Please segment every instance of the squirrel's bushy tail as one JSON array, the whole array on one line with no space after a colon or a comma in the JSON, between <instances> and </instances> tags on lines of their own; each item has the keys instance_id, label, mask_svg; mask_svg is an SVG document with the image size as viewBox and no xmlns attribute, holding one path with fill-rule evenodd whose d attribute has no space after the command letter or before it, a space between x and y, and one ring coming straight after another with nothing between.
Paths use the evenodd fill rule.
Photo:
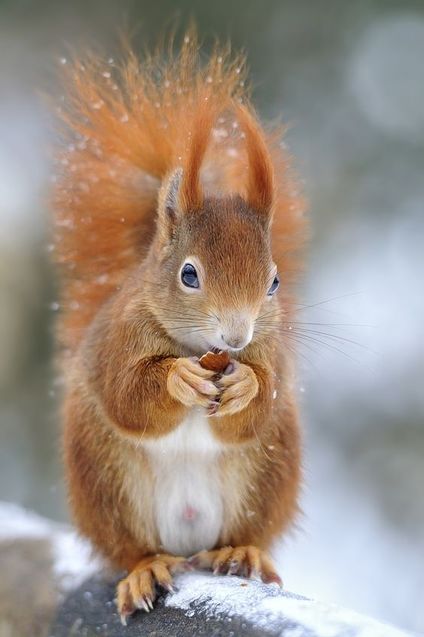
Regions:
<instances>
[{"instance_id":1,"label":"squirrel's bushy tail","mask_svg":"<svg viewBox=\"0 0 424 637\"><path fill-rule=\"evenodd\" d=\"M158 191L162 180L173 169L182 166L185 174L183 194L195 205L199 189L199 169L202 162L202 180L206 188L246 193L260 204L264 190L273 191L275 240L283 238L287 245L278 248L282 255L296 247L300 237L302 201L298 196L288 171L287 160L276 141L275 133L264 135L250 109L248 91L245 86L245 64L243 56L232 56L229 47L216 46L208 61L202 65L196 34L193 28L185 35L179 54L174 56L172 43L167 53L161 50L139 62L130 50L123 64L89 55L64 65L64 95L59 107L62 141L56 156L57 170L53 201L54 223L53 251L62 273L60 338L64 347L71 351L76 348L85 329L102 303L118 288L126 275L144 256L155 230L155 214ZM263 186L255 195L253 183ZM246 181L246 167L250 176Z\"/></svg>"}]
</instances>

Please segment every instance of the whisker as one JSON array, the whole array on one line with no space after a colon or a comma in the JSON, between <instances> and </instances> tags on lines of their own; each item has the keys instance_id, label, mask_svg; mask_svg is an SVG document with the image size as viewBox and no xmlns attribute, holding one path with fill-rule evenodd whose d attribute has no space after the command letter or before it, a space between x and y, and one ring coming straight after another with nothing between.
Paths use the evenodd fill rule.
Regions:
<instances>
[{"instance_id":1,"label":"whisker","mask_svg":"<svg viewBox=\"0 0 424 637\"><path fill-rule=\"evenodd\" d=\"M277 317L281 315L285 315L286 314L282 309L279 309L275 310L269 311L257 317L256 321L258 322L259 321L265 318L273 317Z\"/></svg>"},{"instance_id":2,"label":"whisker","mask_svg":"<svg viewBox=\"0 0 424 637\"><path fill-rule=\"evenodd\" d=\"M307 309L317 307L330 302L358 295L363 294L362 290L357 292L347 293L345 294L329 298L322 301L310 304L305 304L293 302L293 303L288 302L286 303L301 306L302 309Z\"/></svg>"},{"instance_id":3,"label":"whisker","mask_svg":"<svg viewBox=\"0 0 424 637\"><path fill-rule=\"evenodd\" d=\"M332 334L325 332L317 330L312 330L300 328L295 328L289 331L302 334L313 334L322 336L326 338L336 340L339 342L349 343L372 353L378 356L378 353L363 344L348 338L344 337L340 335Z\"/></svg>"},{"instance_id":4,"label":"whisker","mask_svg":"<svg viewBox=\"0 0 424 637\"><path fill-rule=\"evenodd\" d=\"M160 323L165 324L174 325L176 324L184 326L190 326L196 324L200 326L202 325L207 326L211 326L210 322L203 322L205 323L198 321L197 320L195 324L194 321L185 321L182 319L161 319Z\"/></svg>"},{"instance_id":5,"label":"whisker","mask_svg":"<svg viewBox=\"0 0 424 637\"><path fill-rule=\"evenodd\" d=\"M288 339L295 343L296 343L297 348L294 353L296 357L297 354L301 355L301 352L299 350L299 346L301 347L305 347L306 349L314 354L314 356L321 356L321 352L315 347L309 343L305 343L297 339L295 334L287 334ZM286 342L284 342L284 346L288 346Z\"/></svg>"},{"instance_id":6,"label":"whisker","mask_svg":"<svg viewBox=\"0 0 424 637\"><path fill-rule=\"evenodd\" d=\"M361 361L349 355L348 353L332 344L326 342L311 336L304 334L295 333L291 330L290 334L301 342L302 340L318 344L327 348L328 350L340 353L344 356L357 364L361 364Z\"/></svg>"},{"instance_id":7,"label":"whisker","mask_svg":"<svg viewBox=\"0 0 424 637\"><path fill-rule=\"evenodd\" d=\"M176 317L187 318L199 318L199 314L206 317L210 320L213 319L218 320L216 315L205 312L196 308L192 308L191 311L185 310L183 311L179 310L175 310L174 308L167 306L161 306L155 303L155 308L172 315ZM205 318L201 320L206 320Z\"/></svg>"},{"instance_id":8,"label":"whisker","mask_svg":"<svg viewBox=\"0 0 424 637\"><path fill-rule=\"evenodd\" d=\"M298 325L328 326L339 327L357 327L374 328L378 327L375 325L368 324L346 323L338 323L310 322L296 321L292 321L293 324Z\"/></svg>"},{"instance_id":9,"label":"whisker","mask_svg":"<svg viewBox=\"0 0 424 637\"><path fill-rule=\"evenodd\" d=\"M194 332L201 332L199 331L208 332L215 332L214 328L207 328L199 326L174 326L176 327L170 326L172 327L168 327L168 329L172 329L173 331L180 330L186 330L187 333Z\"/></svg>"},{"instance_id":10,"label":"whisker","mask_svg":"<svg viewBox=\"0 0 424 637\"><path fill-rule=\"evenodd\" d=\"M307 356L304 352L301 351L299 346L304 347L310 351L315 355L319 355L319 352L315 349L305 344L300 343L295 339L291 339L292 342L295 343L295 346L290 346L288 342L284 340L284 347L288 349L291 354L296 358L299 357L306 361L307 365L317 369L316 365L311 358Z\"/></svg>"}]
</instances>

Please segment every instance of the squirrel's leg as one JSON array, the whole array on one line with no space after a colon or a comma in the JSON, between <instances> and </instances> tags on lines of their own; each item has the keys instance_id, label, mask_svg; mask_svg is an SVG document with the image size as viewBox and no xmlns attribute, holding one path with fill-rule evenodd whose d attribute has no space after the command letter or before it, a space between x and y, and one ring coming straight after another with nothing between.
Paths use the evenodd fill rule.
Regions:
<instances>
[{"instance_id":1,"label":"squirrel's leg","mask_svg":"<svg viewBox=\"0 0 424 637\"><path fill-rule=\"evenodd\" d=\"M237 575L252 578L259 578L266 583L276 583L282 587L282 581L267 553L255 546L248 545L235 547L229 546L214 550L201 552L189 559L191 565L198 568L212 570L214 574L220 574Z\"/></svg>"},{"instance_id":2,"label":"squirrel's leg","mask_svg":"<svg viewBox=\"0 0 424 637\"><path fill-rule=\"evenodd\" d=\"M197 405L208 408L220 391L212 381L215 372L203 369L197 361L189 358L162 357L158 356L126 360L119 357L108 361L108 366L102 375L92 379L92 384L110 421L122 430L130 434L162 435L168 433L182 421L188 408Z\"/></svg>"},{"instance_id":3,"label":"squirrel's leg","mask_svg":"<svg viewBox=\"0 0 424 637\"><path fill-rule=\"evenodd\" d=\"M144 351L139 320L128 316L117 301L116 314L113 306L107 306L104 313L100 312L82 346L81 357L83 364L82 372L86 379L89 393L95 397L98 404L110 423L129 435L159 436L171 432L184 418L189 408L198 405L208 408L214 400L219 391L213 382L214 372L202 368L196 359L171 356L166 340L163 344L165 351Z\"/></svg>"},{"instance_id":4,"label":"squirrel's leg","mask_svg":"<svg viewBox=\"0 0 424 637\"><path fill-rule=\"evenodd\" d=\"M156 597L156 587L158 586L170 592L173 592L172 583L172 575L178 572L188 570L190 566L186 558L165 554L157 554L155 555L147 556L140 560L130 572L127 577L120 581L117 587L117 604L122 623L126 625L127 617L133 613L138 609L142 609L148 613L153 608L153 603Z\"/></svg>"}]
</instances>

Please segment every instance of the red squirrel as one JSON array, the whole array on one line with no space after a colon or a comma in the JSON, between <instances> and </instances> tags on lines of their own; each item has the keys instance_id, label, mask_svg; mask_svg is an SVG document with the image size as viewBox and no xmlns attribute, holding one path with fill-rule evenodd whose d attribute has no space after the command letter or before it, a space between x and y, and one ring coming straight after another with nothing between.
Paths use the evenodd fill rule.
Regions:
<instances>
[{"instance_id":1,"label":"red squirrel","mask_svg":"<svg viewBox=\"0 0 424 637\"><path fill-rule=\"evenodd\" d=\"M306 230L303 199L286 152L281 144L281 126L264 130L254 111L246 84L245 59L218 45L205 63L194 32L187 33L178 53L158 51L139 62L131 51L122 64L92 55L63 64L65 92L58 110L62 123L53 200L54 225L53 250L62 281L58 332L65 383L63 445L70 504L78 529L110 563L128 574L117 586L117 605L123 622L137 609L151 610L160 587L172 591L172 574L187 567L260 578L265 582L281 582L266 550L296 519L301 471L301 445L294 387L294 359L288 326L294 311L293 284L300 269ZM226 350L231 361L221 375L200 365L199 358L209 350Z\"/></svg>"}]
</instances>

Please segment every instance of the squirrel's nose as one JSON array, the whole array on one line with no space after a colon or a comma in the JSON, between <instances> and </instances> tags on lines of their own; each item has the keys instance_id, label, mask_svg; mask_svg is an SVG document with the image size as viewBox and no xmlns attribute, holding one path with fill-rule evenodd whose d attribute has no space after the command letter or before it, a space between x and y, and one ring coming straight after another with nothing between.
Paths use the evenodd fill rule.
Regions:
<instances>
[{"instance_id":1,"label":"squirrel's nose","mask_svg":"<svg viewBox=\"0 0 424 637\"><path fill-rule=\"evenodd\" d=\"M222 317L221 318L221 340L228 348L238 350L242 349L248 345L252 339L254 326L253 320L248 312L235 312Z\"/></svg>"},{"instance_id":2,"label":"squirrel's nose","mask_svg":"<svg viewBox=\"0 0 424 637\"><path fill-rule=\"evenodd\" d=\"M247 344L246 339L245 339L241 337L229 338L225 338L223 334L221 334L221 337L224 342L229 348L236 349L240 348Z\"/></svg>"}]
</instances>

